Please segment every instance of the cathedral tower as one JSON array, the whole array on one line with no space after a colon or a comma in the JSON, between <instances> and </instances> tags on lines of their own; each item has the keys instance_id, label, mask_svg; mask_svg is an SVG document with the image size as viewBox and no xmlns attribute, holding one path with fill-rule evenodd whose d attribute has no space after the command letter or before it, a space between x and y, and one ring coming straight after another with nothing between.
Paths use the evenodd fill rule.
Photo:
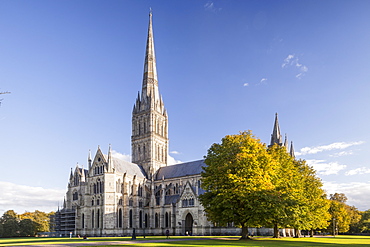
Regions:
<instances>
[{"instance_id":1,"label":"cathedral tower","mask_svg":"<svg viewBox=\"0 0 370 247\"><path fill-rule=\"evenodd\" d=\"M144 71L141 96L139 92L133 109L132 120L132 135L131 139L132 151L132 162L141 165L147 174L148 178L151 178L154 173L161 167L167 165L168 145L168 117L161 95L159 94L157 73L152 24L152 14L150 11L149 18L149 24L145 58Z\"/></svg>"}]
</instances>

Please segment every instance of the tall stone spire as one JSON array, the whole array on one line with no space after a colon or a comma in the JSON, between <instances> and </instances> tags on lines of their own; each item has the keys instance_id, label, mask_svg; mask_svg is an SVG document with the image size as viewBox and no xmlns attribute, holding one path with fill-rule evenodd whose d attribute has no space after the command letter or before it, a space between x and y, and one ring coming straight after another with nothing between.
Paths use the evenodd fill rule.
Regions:
<instances>
[{"instance_id":1,"label":"tall stone spire","mask_svg":"<svg viewBox=\"0 0 370 247\"><path fill-rule=\"evenodd\" d=\"M282 136L280 132L280 127L278 121L278 113L276 113L275 116L275 121L273 129L273 134L272 132L270 146L274 146L272 145L277 144L281 146L282 146L283 142L282 141Z\"/></svg>"},{"instance_id":2,"label":"tall stone spire","mask_svg":"<svg viewBox=\"0 0 370 247\"><path fill-rule=\"evenodd\" d=\"M160 101L158 86L158 82L156 65L156 61L154 45L154 41L152 23L152 13L150 10L149 16L149 20L148 35L147 39L145 59L144 70L142 89L142 99L146 97L147 96L151 96L152 100L156 101Z\"/></svg>"},{"instance_id":3,"label":"tall stone spire","mask_svg":"<svg viewBox=\"0 0 370 247\"><path fill-rule=\"evenodd\" d=\"M132 162L142 166L148 176L149 180L160 167L167 165L168 147L168 116L161 96L159 93L157 72L156 65L156 60L154 48L153 30L152 19L152 13L150 10L149 17L149 23L145 57L144 70L141 95L138 94L133 110L132 119L132 135L131 139L132 153Z\"/></svg>"}]
</instances>

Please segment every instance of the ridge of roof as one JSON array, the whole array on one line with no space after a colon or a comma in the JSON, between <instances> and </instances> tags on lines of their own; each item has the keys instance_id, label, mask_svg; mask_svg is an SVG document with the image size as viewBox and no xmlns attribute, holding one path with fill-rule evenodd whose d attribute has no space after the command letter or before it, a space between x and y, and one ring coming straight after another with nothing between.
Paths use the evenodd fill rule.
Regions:
<instances>
[{"instance_id":1,"label":"ridge of roof","mask_svg":"<svg viewBox=\"0 0 370 247\"><path fill-rule=\"evenodd\" d=\"M178 164L162 167L157 171L155 178L155 180L159 180L163 178L165 179L172 178L183 177L191 175L196 175L201 173L202 171L202 167L206 166L203 159L199 160L188 162Z\"/></svg>"}]
</instances>

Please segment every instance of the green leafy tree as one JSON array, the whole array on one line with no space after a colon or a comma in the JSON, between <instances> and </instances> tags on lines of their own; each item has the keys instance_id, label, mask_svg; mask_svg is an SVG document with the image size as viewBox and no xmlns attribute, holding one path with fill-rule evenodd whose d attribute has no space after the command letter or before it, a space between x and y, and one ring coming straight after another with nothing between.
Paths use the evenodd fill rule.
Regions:
<instances>
[{"instance_id":1,"label":"green leafy tree","mask_svg":"<svg viewBox=\"0 0 370 247\"><path fill-rule=\"evenodd\" d=\"M275 186L275 194L280 195L276 198L275 207L271 208L271 212L269 215L272 221L274 229L274 237L279 237L278 227L290 227L295 229L295 237L300 237L300 229L310 229L312 235L313 229L325 227L329 224L326 222L330 219L330 215L328 214L329 204L324 192L320 178L318 178L314 169L306 164L305 160L295 160L287 151L285 147L275 145L269 148L269 152L274 160L278 163L278 170L274 178L273 182Z\"/></svg>"},{"instance_id":2,"label":"green leafy tree","mask_svg":"<svg viewBox=\"0 0 370 247\"><path fill-rule=\"evenodd\" d=\"M30 219L24 219L19 222L19 226L20 236L32 236L36 235L35 226L35 222L34 222Z\"/></svg>"},{"instance_id":3,"label":"green leafy tree","mask_svg":"<svg viewBox=\"0 0 370 247\"><path fill-rule=\"evenodd\" d=\"M0 237L3 237L3 225L4 224L0 223Z\"/></svg>"},{"instance_id":4,"label":"green leafy tree","mask_svg":"<svg viewBox=\"0 0 370 247\"><path fill-rule=\"evenodd\" d=\"M36 210L35 212L27 212L19 216L20 219L30 219L34 224L34 228L35 234L38 232L47 232L49 231L50 217L49 219L50 214L40 211Z\"/></svg>"},{"instance_id":5,"label":"green leafy tree","mask_svg":"<svg viewBox=\"0 0 370 247\"><path fill-rule=\"evenodd\" d=\"M229 135L223 138L220 144L213 144L210 148L205 159L206 166L202 175L202 187L207 191L200 196L200 200L204 207L208 219L223 226L232 221L243 229L241 239L248 239L248 227L253 226L260 226L265 223L265 219L271 205L271 194L273 191L272 176L274 176L276 168L276 164L266 150L266 146L249 131L247 132L242 132L238 135Z\"/></svg>"},{"instance_id":6,"label":"green leafy tree","mask_svg":"<svg viewBox=\"0 0 370 247\"><path fill-rule=\"evenodd\" d=\"M365 232L369 233L370 231L370 210L365 210L367 211L363 212L361 220L363 227L361 232Z\"/></svg>"},{"instance_id":7,"label":"green leafy tree","mask_svg":"<svg viewBox=\"0 0 370 247\"><path fill-rule=\"evenodd\" d=\"M3 226L3 236L6 237L14 237L19 236L19 232L18 217L16 213L12 210L7 210L3 215L1 219L1 222Z\"/></svg>"},{"instance_id":8,"label":"green leafy tree","mask_svg":"<svg viewBox=\"0 0 370 247\"><path fill-rule=\"evenodd\" d=\"M334 235L338 232L339 232L343 233L349 231L350 219L351 221L350 216L346 208L346 204L344 203L348 200L347 199L344 194L340 193L342 194L335 193L330 195L330 204L329 213L331 214L331 218L330 222L329 229L332 233Z\"/></svg>"},{"instance_id":9,"label":"green leafy tree","mask_svg":"<svg viewBox=\"0 0 370 247\"><path fill-rule=\"evenodd\" d=\"M361 218L361 214L356 207L352 206L350 206L346 204L347 198L344 193L336 193L330 195L330 199L332 202L332 204L330 208L330 212L332 216L331 225L329 226L333 229L337 229L338 232L349 232L350 230L350 226L354 226L358 224L360 222Z\"/></svg>"},{"instance_id":10,"label":"green leafy tree","mask_svg":"<svg viewBox=\"0 0 370 247\"><path fill-rule=\"evenodd\" d=\"M325 192L322 188L323 185L320 178L316 176L316 171L312 167L307 164L305 160L295 160L294 162L296 167L299 169L299 176L300 184L299 182L300 196L300 209L296 221L300 222L298 225L294 224L292 225L297 229L306 229L310 230L311 238L313 235L313 231L316 229L322 229L328 227L328 220L330 219L330 215L328 211L330 206L330 202L326 198Z\"/></svg>"},{"instance_id":11,"label":"green leafy tree","mask_svg":"<svg viewBox=\"0 0 370 247\"><path fill-rule=\"evenodd\" d=\"M330 194L330 200L334 200L338 202L346 204L344 203L346 203L348 199L345 195L344 193L333 193L335 194Z\"/></svg>"},{"instance_id":12,"label":"green leafy tree","mask_svg":"<svg viewBox=\"0 0 370 247\"><path fill-rule=\"evenodd\" d=\"M361 212L355 207L353 206L345 205L345 207L348 213L348 215L350 219L350 228L348 232L355 233L357 232L355 231L353 231L355 226L356 226L360 223L362 216Z\"/></svg>"},{"instance_id":13,"label":"green leafy tree","mask_svg":"<svg viewBox=\"0 0 370 247\"><path fill-rule=\"evenodd\" d=\"M351 225L350 228L350 232L353 233L370 233L370 210L365 210L367 211L361 212L360 211L361 217L360 221L356 223Z\"/></svg>"},{"instance_id":14,"label":"green leafy tree","mask_svg":"<svg viewBox=\"0 0 370 247\"><path fill-rule=\"evenodd\" d=\"M268 151L274 161L277 163L275 176L273 176L274 191L271 195L270 200L274 203L270 204L268 217L267 219L274 228L274 238L279 238L279 227L284 227L293 226L297 227L301 226L301 222L299 221L302 209L301 205L302 203L300 183L301 183L297 167L294 163L294 158L287 152L286 148L275 144L274 146L269 147Z\"/></svg>"}]
</instances>

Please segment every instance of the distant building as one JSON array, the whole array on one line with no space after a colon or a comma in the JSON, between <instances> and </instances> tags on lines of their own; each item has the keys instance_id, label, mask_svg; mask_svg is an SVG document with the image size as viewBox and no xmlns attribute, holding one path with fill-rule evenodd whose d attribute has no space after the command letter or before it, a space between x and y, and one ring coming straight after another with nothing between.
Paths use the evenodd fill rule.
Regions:
<instances>
[{"instance_id":1,"label":"distant building","mask_svg":"<svg viewBox=\"0 0 370 247\"><path fill-rule=\"evenodd\" d=\"M168 116L158 86L152 24L152 14L150 14L143 80L141 94L138 94L132 113L132 134L131 138L132 152L132 163L113 157L110 146L108 154L103 154L99 147L93 159L89 152L87 170L76 166L75 170L71 171L65 201L62 209L58 210L54 218L54 230L67 237L72 230L74 235L103 236L123 236L131 235L134 228L137 235L164 235L167 229L171 235L240 235L241 229L230 224L229 227L217 227L207 220L203 207L197 197L205 191L201 187L201 172L205 162L201 160L173 165L167 165L168 150ZM277 143L282 145L277 116L275 122L271 144ZM257 229L252 230L257 235Z\"/></svg>"}]
</instances>

